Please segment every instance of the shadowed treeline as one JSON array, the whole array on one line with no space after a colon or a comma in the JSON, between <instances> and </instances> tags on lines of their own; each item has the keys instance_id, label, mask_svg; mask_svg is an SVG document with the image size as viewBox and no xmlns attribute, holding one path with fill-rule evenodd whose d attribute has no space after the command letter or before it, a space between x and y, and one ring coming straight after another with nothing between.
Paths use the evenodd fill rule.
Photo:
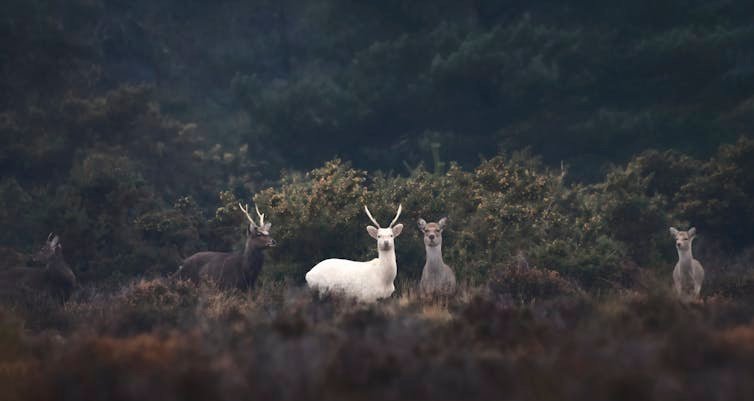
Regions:
<instances>
[{"instance_id":1,"label":"shadowed treeline","mask_svg":"<svg viewBox=\"0 0 754 401\"><path fill-rule=\"evenodd\" d=\"M69 135L59 124L70 111L70 100L96 98L125 84L147 84L155 89L142 98L183 123L193 123L206 142L200 146L203 157L220 158L212 177L227 178L276 178L282 166L306 171L335 156L354 161L358 168L405 172L404 166L430 160L432 143L441 144L442 157L473 168L480 153L491 158L499 147L508 152L528 146L553 167L565 160L575 179L599 180L605 163L622 163L646 148L674 149L706 159L720 144L750 133L754 83L752 7L749 1L638 1L619 6L591 1L385 1L378 3L335 0L186 2L165 0L153 2L14 0L7 2L0 28L3 48L0 107L25 131L24 117L33 118L37 141L45 128L54 130L59 140L46 143L57 155L63 142L75 148L85 147L94 138L122 143L111 124L90 125ZM192 152L161 139L162 147L150 155ZM20 164L13 156L0 162L6 168ZM247 144L246 157L239 157L235 149ZM123 123L116 115L107 120Z\"/></svg>"}]
</instances>

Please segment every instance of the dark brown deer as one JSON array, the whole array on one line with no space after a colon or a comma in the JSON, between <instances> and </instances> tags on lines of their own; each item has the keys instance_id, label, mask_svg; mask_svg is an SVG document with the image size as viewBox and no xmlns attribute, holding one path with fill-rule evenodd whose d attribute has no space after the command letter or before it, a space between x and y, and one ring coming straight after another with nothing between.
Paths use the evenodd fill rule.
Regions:
<instances>
[{"instance_id":1,"label":"dark brown deer","mask_svg":"<svg viewBox=\"0 0 754 401\"><path fill-rule=\"evenodd\" d=\"M265 223L263 214L255 207L259 219L258 226L248 212L248 204L245 208L239 203L239 208L246 216L249 222L246 232L246 243L243 251L229 253L221 252L199 252L185 259L176 273L177 278L192 280L197 283L201 281L212 281L221 288L228 289L236 288L243 291L253 288L263 265L264 259L263 251L268 248L276 246L276 242L270 235L269 231L271 226L269 222Z\"/></svg>"},{"instance_id":2,"label":"dark brown deer","mask_svg":"<svg viewBox=\"0 0 754 401\"><path fill-rule=\"evenodd\" d=\"M45 244L33 257L34 261L46 265L42 268L19 267L6 270L0 272L0 297L5 300L16 301L23 297L36 296L48 296L54 300L63 302L67 300L77 285L76 278L73 272L65 261L62 254L62 246L58 236L51 233Z\"/></svg>"}]
</instances>

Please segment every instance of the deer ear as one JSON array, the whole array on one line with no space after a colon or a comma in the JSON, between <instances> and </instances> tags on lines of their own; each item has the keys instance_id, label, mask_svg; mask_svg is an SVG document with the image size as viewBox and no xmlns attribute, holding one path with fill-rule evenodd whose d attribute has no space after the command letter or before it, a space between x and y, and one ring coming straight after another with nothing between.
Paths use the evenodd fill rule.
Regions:
<instances>
[{"instance_id":1,"label":"deer ear","mask_svg":"<svg viewBox=\"0 0 754 401\"><path fill-rule=\"evenodd\" d=\"M400 224L395 225L392 229L394 237L396 237L400 235L402 233L404 226L402 223L398 223Z\"/></svg>"},{"instance_id":2,"label":"deer ear","mask_svg":"<svg viewBox=\"0 0 754 401\"><path fill-rule=\"evenodd\" d=\"M271 227L271 223L270 222L266 222L268 223L265 223L263 228L262 230L266 232L270 232L269 231Z\"/></svg>"},{"instance_id":3,"label":"deer ear","mask_svg":"<svg viewBox=\"0 0 754 401\"><path fill-rule=\"evenodd\" d=\"M696 234L696 230L695 227L693 227L688 230L688 234L690 238L694 238Z\"/></svg>"},{"instance_id":4,"label":"deer ear","mask_svg":"<svg viewBox=\"0 0 754 401\"><path fill-rule=\"evenodd\" d=\"M370 236L375 239L378 239L378 229L370 225L366 227L366 228Z\"/></svg>"},{"instance_id":5,"label":"deer ear","mask_svg":"<svg viewBox=\"0 0 754 401\"><path fill-rule=\"evenodd\" d=\"M59 245L59 237L56 235L55 235L50 242L50 245L53 247L57 247L55 246Z\"/></svg>"},{"instance_id":6,"label":"deer ear","mask_svg":"<svg viewBox=\"0 0 754 401\"><path fill-rule=\"evenodd\" d=\"M424 219L420 218L419 218L417 223L420 230L423 231L424 231L425 227L426 227L427 223Z\"/></svg>"},{"instance_id":7,"label":"deer ear","mask_svg":"<svg viewBox=\"0 0 754 401\"><path fill-rule=\"evenodd\" d=\"M444 217L439 220L438 224L440 228L440 230L444 230L447 225L448 219L447 217Z\"/></svg>"},{"instance_id":8,"label":"deer ear","mask_svg":"<svg viewBox=\"0 0 754 401\"><path fill-rule=\"evenodd\" d=\"M253 234L256 228L256 227L251 224L247 225L247 235L249 235Z\"/></svg>"},{"instance_id":9,"label":"deer ear","mask_svg":"<svg viewBox=\"0 0 754 401\"><path fill-rule=\"evenodd\" d=\"M676 228L672 227L670 227L669 231L672 236L675 237L677 236L679 232Z\"/></svg>"}]
</instances>

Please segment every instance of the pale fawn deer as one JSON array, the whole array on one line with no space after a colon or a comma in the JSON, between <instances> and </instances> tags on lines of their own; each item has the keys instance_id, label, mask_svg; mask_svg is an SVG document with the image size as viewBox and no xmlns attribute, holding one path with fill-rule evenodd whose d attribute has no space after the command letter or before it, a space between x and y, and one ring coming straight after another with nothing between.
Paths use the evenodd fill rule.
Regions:
<instances>
[{"instance_id":1,"label":"pale fawn deer","mask_svg":"<svg viewBox=\"0 0 754 401\"><path fill-rule=\"evenodd\" d=\"M432 222L428 223L423 219L418 219L418 226L423 235L423 240L425 245L426 257L426 262L423 269L420 284L420 290L423 295L430 295L434 294L445 295L449 294L455 291L456 283L456 278L452 269L444 263L442 253L442 234L447 224L447 217L444 217L437 222Z\"/></svg>"},{"instance_id":2,"label":"pale fawn deer","mask_svg":"<svg viewBox=\"0 0 754 401\"><path fill-rule=\"evenodd\" d=\"M700 262L693 257L692 250L692 243L696 234L696 229L693 227L686 231L680 231L673 227L670 227L670 233L675 238L679 259L673 271L674 288L681 299L686 300L699 297L704 277L704 270Z\"/></svg>"}]
</instances>

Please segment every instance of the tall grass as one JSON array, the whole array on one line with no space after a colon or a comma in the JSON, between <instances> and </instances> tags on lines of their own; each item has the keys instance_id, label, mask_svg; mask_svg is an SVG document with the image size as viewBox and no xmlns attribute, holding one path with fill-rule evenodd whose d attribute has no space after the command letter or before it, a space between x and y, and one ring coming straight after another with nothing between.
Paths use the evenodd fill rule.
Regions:
<instances>
[{"instance_id":1,"label":"tall grass","mask_svg":"<svg viewBox=\"0 0 754 401\"><path fill-rule=\"evenodd\" d=\"M297 285L267 281L250 293L224 292L210 286L195 287L182 281L137 280L118 290L92 288L53 312L56 317L33 328L24 326L24 320L49 310L3 311L0 315L0 380L7 400L121 400L396 399L523 399L532 400L741 399L751 392L754 360L752 308L748 302L716 295L694 304L678 303L666 282L650 275L640 278L636 289L588 293L551 271L501 270L499 280L507 285L463 286L452 297L422 298L413 282L399 282L399 293L372 306L332 296L322 298Z\"/></svg>"}]
</instances>

